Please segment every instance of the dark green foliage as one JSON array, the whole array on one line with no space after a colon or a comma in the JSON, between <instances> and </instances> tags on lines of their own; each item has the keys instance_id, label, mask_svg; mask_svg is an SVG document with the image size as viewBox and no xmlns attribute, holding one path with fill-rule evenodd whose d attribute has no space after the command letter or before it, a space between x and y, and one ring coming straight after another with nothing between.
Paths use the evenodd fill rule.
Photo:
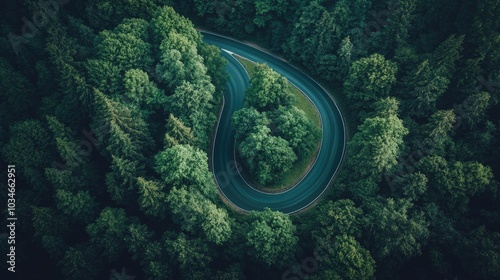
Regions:
<instances>
[{"instance_id":1,"label":"dark green foliage","mask_svg":"<svg viewBox=\"0 0 500 280\"><path fill-rule=\"evenodd\" d=\"M86 224L95 219L96 215L96 205L95 198L91 197L88 191L80 191L75 194L65 190L60 189L56 191L55 197L57 208L62 212L72 218L73 220L82 222L82 223Z\"/></svg>"},{"instance_id":2,"label":"dark green foliage","mask_svg":"<svg viewBox=\"0 0 500 280\"><path fill-rule=\"evenodd\" d=\"M490 104L491 95L487 92L478 92L480 93L473 94L467 97L456 109L457 119L458 125L467 128L471 129L477 127L480 123L485 118L485 114Z\"/></svg>"},{"instance_id":3,"label":"dark green foliage","mask_svg":"<svg viewBox=\"0 0 500 280\"><path fill-rule=\"evenodd\" d=\"M419 166L429 179L429 183L434 187L429 195L431 199L436 201L448 209L462 213L466 212L468 207L469 197L482 193L490 186L493 176L491 168L480 163L474 162L447 162L444 158L437 156L430 156L423 159L419 164Z\"/></svg>"},{"instance_id":4,"label":"dark green foliage","mask_svg":"<svg viewBox=\"0 0 500 280\"><path fill-rule=\"evenodd\" d=\"M181 233L176 238L172 238L175 236L169 236L165 241L165 246L168 253L171 258L181 270L186 271L199 271L204 268L210 263L211 259L208 246L200 239L189 239L185 234Z\"/></svg>"},{"instance_id":5,"label":"dark green foliage","mask_svg":"<svg viewBox=\"0 0 500 280\"><path fill-rule=\"evenodd\" d=\"M43 183L43 168L50 166L53 156L50 152L54 152L50 149L49 135L47 130L39 120L27 120L15 123L10 127L9 132L10 138L1 151L2 155L6 162L13 165L19 166L20 173L19 177L24 178L35 189L42 189L46 188Z\"/></svg>"},{"instance_id":6,"label":"dark green foliage","mask_svg":"<svg viewBox=\"0 0 500 280\"><path fill-rule=\"evenodd\" d=\"M421 212L412 210L412 203L404 199L395 199L389 198L380 202L369 203L367 211L371 213L366 224L370 249L375 258L379 260L391 256L398 256L398 260L403 260L419 254L426 242L429 235L428 227L428 223Z\"/></svg>"},{"instance_id":7,"label":"dark green foliage","mask_svg":"<svg viewBox=\"0 0 500 280\"><path fill-rule=\"evenodd\" d=\"M499 255L499 124L500 2L496 0L462 1L369 0L309 1L287 0L186 0L149 0L29 1L3 1L0 10L0 162L16 165L16 262L20 278L31 279L40 275L50 279L99 279L116 278L112 271L122 268L137 279L392 279L497 279L500 274ZM221 205L208 163L211 137L227 80L226 63L218 48L204 43L196 27L224 33L263 46L323 81L343 109L350 136L345 165L313 211L290 216L268 210L241 215ZM307 155L319 134L300 110L295 108L283 77L262 64L248 92L248 106L233 117L239 151L256 179L271 183L297 159ZM2 237L2 250L8 246ZM6 191L0 197L6 202Z\"/></svg>"},{"instance_id":8,"label":"dark green foliage","mask_svg":"<svg viewBox=\"0 0 500 280\"><path fill-rule=\"evenodd\" d=\"M100 145L107 153L127 159L141 159L143 156L142 152L147 148L151 147L151 137L149 133L147 125L141 117L135 116L130 108L126 107L123 103L110 99L98 90L94 90L95 109L96 113L93 126L93 130L97 132L97 139Z\"/></svg>"},{"instance_id":9,"label":"dark green foliage","mask_svg":"<svg viewBox=\"0 0 500 280\"><path fill-rule=\"evenodd\" d=\"M364 20L368 10L371 5L371 1L364 0L348 1L338 1L334 4L327 4L322 1L311 1L303 5L297 12L294 22L294 27L285 47L285 51L291 55L293 59L302 63L315 74L330 80L342 77L342 71L346 70L342 66L345 61L345 50L337 55L337 47L346 44L341 41L350 35L354 35L355 40L353 41L356 53L362 53L365 48L365 42L363 36Z\"/></svg>"},{"instance_id":10,"label":"dark green foliage","mask_svg":"<svg viewBox=\"0 0 500 280\"><path fill-rule=\"evenodd\" d=\"M89 82L102 92L109 95L121 95L122 88L121 74L121 70L119 66L109 61L98 59L90 59L85 62L85 68L88 75Z\"/></svg>"},{"instance_id":11,"label":"dark green foliage","mask_svg":"<svg viewBox=\"0 0 500 280\"><path fill-rule=\"evenodd\" d=\"M500 234L497 232L490 232L483 226L481 226L469 233L464 241L463 245L458 250L460 255L461 263L469 274L470 275L475 275L479 279L492 279L498 276L500 272Z\"/></svg>"},{"instance_id":12,"label":"dark green foliage","mask_svg":"<svg viewBox=\"0 0 500 280\"><path fill-rule=\"evenodd\" d=\"M87 19L93 28L99 30L106 28L112 28L126 18L148 18L157 8L158 10L157 4L169 4L168 1L158 0L134 1L122 0L118 1L100 0L93 0L86 6L85 13Z\"/></svg>"},{"instance_id":13,"label":"dark green foliage","mask_svg":"<svg viewBox=\"0 0 500 280\"><path fill-rule=\"evenodd\" d=\"M318 273L314 279L320 279L324 277L323 279L373 279L375 271L375 262L370 253L357 242L354 237L345 234L334 237L328 244L324 238L318 238L317 243L322 248L326 248L327 254L321 257L323 267Z\"/></svg>"},{"instance_id":14,"label":"dark green foliage","mask_svg":"<svg viewBox=\"0 0 500 280\"><path fill-rule=\"evenodd\" d=\"M97 276L96 263L96 256L91 247L87 244L81 244L81 246L71 247L65 252L64 256L61 260L61 269L63 274L67 279L78 280L87 280L93 279Z\"/></svg>"},{"instance_id":15,"label":"dark green foliage","mask_svg":"<svg viewBox=\"0 0 500 280\"><path fill-rule=\"evenodd\" d=\"M428 60L425 60L405 78L404 85L405 92L401 93L404 100L403 106L405 113L411 116L413 115L418 116L424 116L434 112L436 109L436 101L446 90L449 84L449 80L438 72L441 72L435 68L431 68Z\"/></svg>"},{"instance_id":16,"label":"dark green foliage","mask_svg":"<svg viewBox=\"0 0 500 280\"><path fill-rule=\"evenodd\" d=\"M112 200L119 204L128 205L135 200L137 193L137 176L142 176L144 172L144 166L140 166L138 162L121 158L112 155L111 170L108 174L107 172L105 180L108 192Z\"/></svg>"},{"instance_id":17,"label":"dark green foliage","mask_svg":"<svg viewBox=\"0 0 500 280\"><path fill-rule=\"evenodd\" d=\"M128 244L128 249L134 259L138 261L145 261L147 254L148 245L152 240L153 236L153 232L151 232L145 224L134 223L129 226L128 230L129 234L127 235L126 240Z\"/></svg>"},{"instance_id":18,"label":"dark green foliage","mask_svg":"<svg viewBox=\"0 0 500 280\"><path fill-rule=\"evenodd\" d=\"M7 60L0 58L0 95L2 102L0 105L0 116L3 121L8 123L14 120L22 119L24 113L32 111L36 102L36 98L34 95L34 87L26 77L12 67Z\"/></svg>"},{"instance_id":19,"label":"dark green foliage","mask_svg":"<svg viewBox=\"0 0 500 280\"><path fill-rule=\"evenodd\" d=\"M465 36L458 36L458 37L453 34L450 37L440 44L432 54L430 59L430 63L433 68L437 69L437 73L442 75L447 78L450 78L454 73L456 69L455 63L460 57L462 49L462 44Z\"/></svg>"},{"instance_id":20,"label":"dark green foliage","mask_svg":"<svg viewBox=\"0 0 500 280\"><path fill-rule=\"evenodd\" d=\"M340 235L344 234L351 235L356 235L359 231L363 221L362 218L363 210L356 207L354 203L350 200L346 199L344 200L339 200L335 202L330 201L322 206L319 212L324 214L317 217L318 222L321 226L318 230L318 235L323 236L327 236L331 234L336 235Z\"/></svg>"},{"instance_id":21,"label":"dark green foliage","mask_svg":"<svg viewBox=\"0 0 500 280\"><path fill-rule=\"evenodd\" d=\"M118 259L126 247L125 238L127 236L130 220L123 209L119 208L108 208L103 209L98 218L92 223L87 226L86 230L89 235L91 242L100 248L103 256L110 261L114 261Z\"/></svg>"}]
</instances>

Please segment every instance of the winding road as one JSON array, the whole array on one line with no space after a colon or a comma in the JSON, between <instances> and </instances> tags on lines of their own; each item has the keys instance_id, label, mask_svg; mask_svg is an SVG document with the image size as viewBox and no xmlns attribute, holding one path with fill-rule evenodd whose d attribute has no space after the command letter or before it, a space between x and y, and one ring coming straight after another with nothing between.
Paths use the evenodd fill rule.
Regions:
<instances>
[{"instance_id":1,"label":"winding road","mask_svg":"<svg viewBox=\"0 0 500 280\"><path fill-rule=\"evenodd\" d=\"M346 138L344 120L337 105L325 89L305 74L292 66L282 59L246 44L218 35L202 31L205 42L217 46L223 50L222 54L228 61L227 69L230 75L230 79L224 97L224 104L217 128L213 147L212 162L212 168L216 181L221 192L230 203L243 211L260 210L268 208L290 214L303 210L317 200L326 189L333 179L344 157ZM285 77L293 84L308 96L315 105L321 117L323 134L321 147L315 163L311 168L308 174L294 187L280 193L264 193L249 186L240 175L236 168L234 153L235 145L234 130L230 125L232 113L242 108L244 104L244 93L249 84L249 78L243 66L231 55L233 53L252 61L267 64L273 69Z\"/></svg>"}]
</instances>

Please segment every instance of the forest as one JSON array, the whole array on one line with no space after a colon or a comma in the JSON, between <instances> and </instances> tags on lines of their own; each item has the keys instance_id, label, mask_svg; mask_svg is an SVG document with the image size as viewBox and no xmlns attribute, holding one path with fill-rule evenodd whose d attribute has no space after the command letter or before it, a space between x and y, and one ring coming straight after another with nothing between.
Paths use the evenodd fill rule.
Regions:
<instances>
[{"instance_id":1,"label":"forest","mask_svg":"<svg viewBox=\"0 0 500 280\"><path fill-rule=\"evenodd\" d=\"M3 224L16 212L15 245L6 226L0 231L1 267L9 279L172 279L281 279L285 280L366 279L500 279L500 0L308 0L87 0L3 0L0 10L0 173L4 184L0 196ZM211 170L212 143L229 76L220 49L204 42L199 29L208 30L257 45L279 55L320 82L338 103L347 123L348 140L345 160L328 190L312 207L293 215L267 209L242 213L223 201ZM314 137L320 134L283 89L285 80L265 65L260 65L246 96L246 107L232 116L240 154L259 183L268 184L314 147ZM15 246L15 272L10 269L8 255Z\"/></svg>"}]
</instances>

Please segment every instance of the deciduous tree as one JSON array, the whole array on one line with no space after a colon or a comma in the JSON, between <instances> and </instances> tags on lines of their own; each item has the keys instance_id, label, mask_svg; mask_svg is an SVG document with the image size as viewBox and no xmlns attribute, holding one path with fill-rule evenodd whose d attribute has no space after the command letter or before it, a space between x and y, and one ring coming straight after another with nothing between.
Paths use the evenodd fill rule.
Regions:
<instances>
[{"instance_id":1,"label":"deciduous tree","mask_svg":"<svg viewBox=\"0 0 500 280\"><path fill-rule=\"evenodd\" d=\"M215 198L216 190L213 180L208 168L208 158L200 149L192 147L188 145L178 145L171 148L168 148L156 155L155 159L157 172L161 177L164 183L176 187L187 186L198 191L208 198L212 200Z\"/></svg>"},{"instance_id":2,"label":"deciduous tree","mask_svg":"<svg viewBox=\"0 0 500 280\"><path fill-rule=\"evenodd\" d=\"M293 256L298 239L295 234L296 229L288 216L280 212L265 209L264 211L252 211L249 216L252 221L249 232L247 234L247 244L250 249L249 254L253 257L269 266L283 264Z\"/></svg>"},{"instance_id":3,"label":"deciduous tree","mask_svg":"<svg viewBox=\"0 0 500 280\"><path fill-rule=\"evenodd\" d=\"M321 132L308 118L304 112L296 107L295 106L287 107L280 106L279 109L274 112L274 123L273 123L278 131L278 135L287 140L291 148L293 148L296 154L301 158L305 157L314 149Z\"/></svg>"},{"instance_id":4,"label":"deciduous tree","mask_svg":"<svg viewBox=\"0 0 500 280\"><path fill-rule=\"evenodd\" d=\"M353 102L360 102L363 104L375 101L380 98L388 97L392 87L396 81L397 66L396 63L386 60L381 54L373 54L371 56L357 60L350 67L348 76L344 83L345 92L348 98Z\"/></svg>"},{"instance_id":5,"label":"deciduous tree","mask_svg":"<svg viewBox=\"0 0 500 280\"><path fill-rule=\"evenodd\" d=\"M251 86L247 89L245 99L247 104L261 111L267 111L277 109L280 105L283 106L291 105L294 100L294 98L287 89L288 85L287 80L268 66L264 64L258 64L254 75L251 82Z\"/></svg>"},{"instance_id":6,"label":"deciduous tree","mask_svg":"<svg viewBox=\"0 0 500 280\"><path fill-rule=\"evenodd\" d=\"M289 145L289 143L281 137L271 136L269 127L260 126L242 142L241 142L238 148L241 156L245 159L250 171L254 173L257 177L258 182L262 184L266 184L270 183L290 169L293 163L297 160L297 156Z\"/></svg>"}]
</instances>

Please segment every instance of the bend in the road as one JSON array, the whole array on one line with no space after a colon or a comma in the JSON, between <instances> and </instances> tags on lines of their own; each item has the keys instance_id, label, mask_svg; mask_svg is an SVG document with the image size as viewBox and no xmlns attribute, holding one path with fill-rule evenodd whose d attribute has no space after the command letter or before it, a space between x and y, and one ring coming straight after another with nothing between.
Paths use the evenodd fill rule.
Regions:
<instances>
[{"instance_id":1,"label":"bend in the road","mask_svg":"<svg viewBox=\"0 0 500 280\"><path fill-rule=\"evenodd\" d=\"M271 54L228 38L210 33L204 32L204 42L209 43L253 61L267 64L276 71L285 77L308 97L316 106L321 117L323 129L322 144L315 163L299 184L283 193L273 194L260 192L248 186L238 172L234 172L235 159L233 154L234 146L234 131L231 127L230 120L233 112L243 107L244 99L244 92L249 83L248 75L242 65L231 55L225 52L220 53L229 60L227 69L231 77L224 98L224 104L217 127L212 154L212 164L215 180L222 194L236 207L244 211L261 210L266 207L291 214L303 210L317 200L324 192L332 181L344 157L345 151L345 126L343 118L337 105L325 89L308 76L282 59Z\"/></svg>"}]
</instances>

